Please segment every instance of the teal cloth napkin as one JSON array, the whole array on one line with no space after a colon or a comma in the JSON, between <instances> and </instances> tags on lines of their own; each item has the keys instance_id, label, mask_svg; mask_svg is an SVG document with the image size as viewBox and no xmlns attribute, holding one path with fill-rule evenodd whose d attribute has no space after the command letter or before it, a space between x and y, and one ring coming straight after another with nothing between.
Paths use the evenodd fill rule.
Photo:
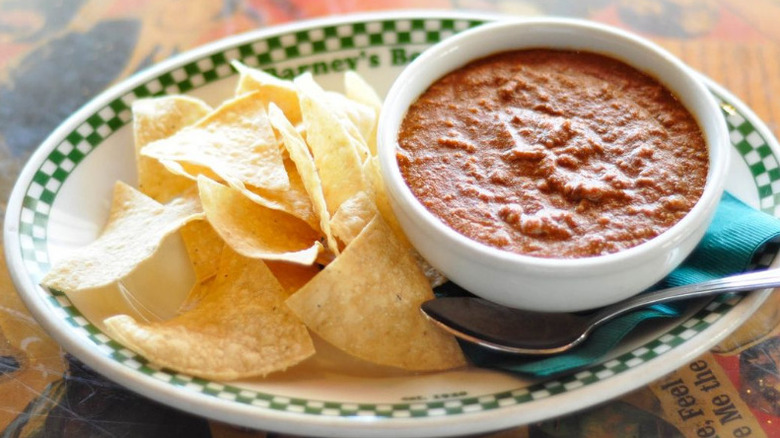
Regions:
<instances>
[{"instance_id":1,"label":"teal cloth napkin","mask_svg":"<svg viewBox=\"0 0 780 438\"><path fill-rule=\"evenodd\" d=\"M703 239L695 250L681 265L653 288L664 288L708 280L744 271L749 268L757 252L768 242L780 236L780 219L754 209L740 201L729 193L725 193L720 202L714 218ZM465 342L461 344L468 358L478 366L500 369L538 377L550 376L586 367L598 361L614 347L623 337L640 324L649 320L679 316L685 308L684 304L658 305L636 311L614 320L597 329L583 344L567 353L541 358L499 353ZM456 293L451 290L441 294Z\"/></svg>"}]
</instances>

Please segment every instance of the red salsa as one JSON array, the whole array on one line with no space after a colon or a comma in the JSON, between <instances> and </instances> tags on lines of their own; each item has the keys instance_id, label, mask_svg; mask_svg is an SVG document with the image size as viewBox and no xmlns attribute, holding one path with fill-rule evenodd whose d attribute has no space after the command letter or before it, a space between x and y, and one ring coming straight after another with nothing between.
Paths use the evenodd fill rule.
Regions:
<instances>
[{"instance_id":1,"label":"red salsa","mask_svg":"<svg viewBox=\"0 0 780 438\"><path fill-rule=\"evenodd\" d=\"M708 169L708 151L697 121L666 87L653 78L616 59L594 53L543 49L504 52L475 61L435 81L410 107L399 130L397 158L404 179L417 198L436 216L466 237L500 249L540 257L577 258L613 253L652 239L679 221L695 205L703 190Z\"/></svg>"}]
</instances>

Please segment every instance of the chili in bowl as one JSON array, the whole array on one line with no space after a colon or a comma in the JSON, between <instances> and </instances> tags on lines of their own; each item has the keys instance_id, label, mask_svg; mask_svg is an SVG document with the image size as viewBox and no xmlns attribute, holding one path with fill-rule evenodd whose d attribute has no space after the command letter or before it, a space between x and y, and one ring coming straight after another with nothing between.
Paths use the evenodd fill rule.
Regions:
<instances>
[{"instance_id":1,"label":"chili in bowl","mask_svg":"<svg viewBox=\"0 0 780 438\"><path fill-rule=\"evenodd\" d=\"M423 257L453 281L477 295L504 305L540 311L578 311L606 305L637 293L662 279L692 251L708 227L723 191L730 147L725 121L714 98L692 70L663 49L639 37L614 28L581 20L541 18L486 24L451 37L425 51L404 70L388 92L378 126L378 154L391 205L406 235Z\"/></svg>"}]
</instances>

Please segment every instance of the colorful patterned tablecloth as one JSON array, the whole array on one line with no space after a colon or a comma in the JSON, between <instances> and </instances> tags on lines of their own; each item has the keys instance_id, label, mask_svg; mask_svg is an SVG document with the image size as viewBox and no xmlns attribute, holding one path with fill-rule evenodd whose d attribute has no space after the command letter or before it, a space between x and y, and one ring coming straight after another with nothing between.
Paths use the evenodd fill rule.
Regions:
<instances>
[{"instance_id":1,"label":"colorful patterned tablecloth","mask_svg":"<svg viewBox=\"0 0 780 438\"><path fill-rule=\"evenodd\" d=\"M110 85L171 56L228 35L311 18L361 12L415 8L468 10L523 16L543 14L582 17L628 29L656 41L745 102L776 136L780 131L780 105L774 103L780 89L780 0L771 0L527 0L434 0L424 5L408 0L341 1L257 0L0 0L0 205L4 214L8 197L18 172L33 151L67 116ZM775 295L739 330L708 353L682 366L679 370L630 394L578 413L486 436L497 437L617 436L720 437L764 436L780 437L780 295ZM276 433L245 430L184 413L148 400L106 379L64 352L34 321L17 296L4 263L0 267L0 434L10 437L88 436L201 437L279 437ZM706 398L707 388L717 383L732 408L707 410L705 421L694 421L687 397Z\"/></svg>"}]
</instances>

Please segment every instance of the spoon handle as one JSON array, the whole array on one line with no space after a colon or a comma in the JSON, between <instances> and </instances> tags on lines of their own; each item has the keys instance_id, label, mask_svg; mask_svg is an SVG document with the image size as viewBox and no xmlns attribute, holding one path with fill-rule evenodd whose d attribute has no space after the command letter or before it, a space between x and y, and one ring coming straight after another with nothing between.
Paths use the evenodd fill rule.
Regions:
<instances>
[{"instance_id":1,"label":"spoon handle","mask_svg":"<svg viewBox=\"0 0 780 438\"><path fill-rule=\"evenodd\" d=\"M639 308L655 304L720 294L727 292L736 293L768 288L780 287L780 269L769 269L756 271L693 284L674 287L653 292L646 292L625 300L618 304L608 307L593 316L592 320L594 325L598 325L610 319Z\"/></svg>"}]
</instances>

